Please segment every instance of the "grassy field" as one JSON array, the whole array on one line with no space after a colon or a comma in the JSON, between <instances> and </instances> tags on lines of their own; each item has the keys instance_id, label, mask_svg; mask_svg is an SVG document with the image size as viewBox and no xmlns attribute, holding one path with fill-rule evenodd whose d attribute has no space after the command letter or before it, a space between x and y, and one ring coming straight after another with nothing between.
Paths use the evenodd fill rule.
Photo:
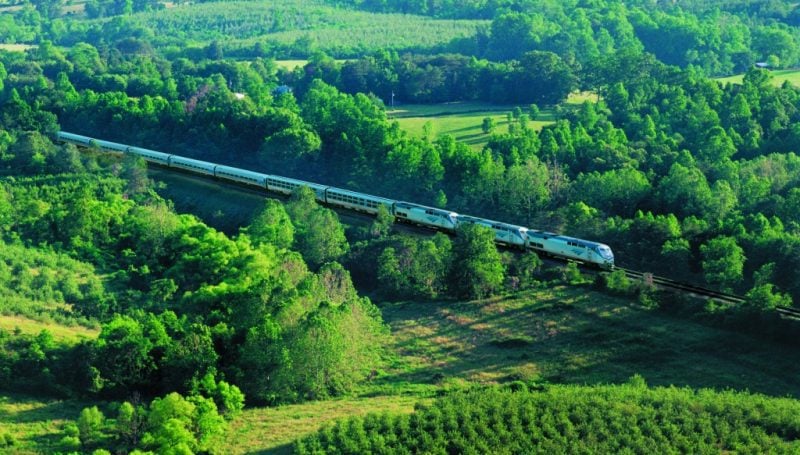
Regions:
<instances>
[{"instance_id":1,"label":"grassy field","mask_svg":"<svg viewBox=\"0 0 800 455\"><path fill-rule=\"evenodd\" d=\"M28 454L53 453L62 448L58 444L62 436L63 424L68 420L75 420L82 409L90 404L73 400L43 400L12 394L10 395L0 395L0 435L12 435L14 441L13 445L4 449L0 449L0 453L17 454Z\"/></svg>"},{"instance_id":2,"label":"grassy field","mask_svg":"<svg viewBox=\"0 0 800 455\"><path fill-rule=\"evenodd\" d=\"M401 128L416 137L424 137L426 124L430 123L430 133L434 138L448 134L454 136L457 141L463 142L477 149L481 148L489 141L491 135L483 132L482 127L483 119L487 117L494 119L495 125L495 132L499 133L508 131L507 114L516 107L520 107L525 114L528 110L528 106L506 105L501 105L478 102L453 102L447 103L422 105L418 104L402 105L387 111L388 116L398 122ZM536 120L528 122L528 127L538 131L543 127L555 121L553 109L542 109ZM586 92L570 94L566 104L572 106L577 106L586 101L597 102L597 94Z\"/></svg>"},{"instance_id":3,"label":"grassy field","mask_svg":"<svg viewBox=\"0 0 800 455\"><path fill-rule=\"evenodd\" d=\"M10 51L15 52L23 52L29 49L36 47L35 45L23 44L4 44L0 43L0 50Z\"/></svg>"},{"instance_id":4,"label":"grassy field","mask_svg":"<svg viewBox=\"0 0 800 455\"><path fill-rule=\"evenodd\" d=\"M236 454L243 453L270 453L274 454L291 453L291 445L294 440L318 430L324 425L337 419L364 415L368 413L410 413L413 409L414 404L420 401L418 397L410 396L380 396L365 398L348 398L272 408L263 408L247 409L231 423L226 437L227 445L221 448L222 453Z\"/></svg>"},{"instance_id":5,"label":"grassy field","mask_svg":"<svg viewBox=\"0 0 800 455\"><path fill-rule=\"evenodd\" d=\"M800 370L792 348L644 309L627 299L613 297L584 288L557 286L552 288L478 302L417 302L386 304L382 306L384 318L391 327L394 337L395 365L383 381L388 385L423 383L443 385L465 382L503 382L517 379L586 384L623 382L636 373L643 375L651 385L684 385L696 388L703 387L743 389L778 396L800 397Z\"/></svg>"},{"instance_id":6,"label":"grassy field","mask_svg":"<svg viewBox=\"0 0 800 455\"><path fill-rule=\"evenodd\" d=\"M457 141L463 142L475 148L482 148L488 141L492 134L485 134L482 130L482 122L485 117L493 117L495 124L495 132L505 132L508 128L507 113L512 111L516 105L499 105L476 102L454 102L441 104L425 105L403 105L387 112L388 116L399 123L400 127L412 135L418 137L423 137L426 123L431 123L431 134L434 138L439 136L448 134L454 136ZM554 121L552 111L543 109L537 119L528 123L529 127L537 130ZM527 107L520 106L525 113Z\"/></svg>"},{"instance_id":7,"label":"grassy field","mask_svg":"<svg viewBox=\"0 0 800 455\"><path fill-rule=\"evenodd\" d=\"M291 71L299 67L305 66L308 62L308 60L276 60L275 63L279 68L283 68Z\"/></svg>"},{"instance_id":8,"label":"grassy field","mask_svg":"<svg viewBox=\"0 0 800 455\"><path fill-rule=\"evenodd\" d=\"M777 70L771 71L773 78L772 82L776 86L783 85L784 81L788 81L795 86L800 87L800 69L788 69L784 70ZM743 74L728 77L718 78L716 80L723 83L741 84L743 80Z\"/></svg>"},{"instance_id":9,"label":"grassy field","mask_svg":"<svg viewBox=\"0 0 800 455\"><path fill-rule=\"evenodd\" d=\"M44 330L48 330L56 341L71 344L77 343L83 339L88 339L95 338L100 331L77 325L72 326L68 326L46 322L38 321L21 316L13 315L7 316L0 316L0 329L10 332L14 332L18 331L25 334L37 334Z\"/></svg>"}]
</instances>

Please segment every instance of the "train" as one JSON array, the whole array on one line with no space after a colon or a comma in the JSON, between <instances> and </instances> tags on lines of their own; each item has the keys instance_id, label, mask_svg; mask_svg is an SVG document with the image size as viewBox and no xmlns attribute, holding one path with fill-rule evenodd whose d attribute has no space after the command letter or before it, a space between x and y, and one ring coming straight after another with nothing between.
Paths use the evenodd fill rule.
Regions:
<instances>
[{"instance_id":1,"label":"train","mask_svg":"<svg viewBox=\"0 0 800 455\"><path fill-rule=\"evenodd\" d=\"M149 163L246 185L285 195L291 194L297 187L306 186L313 190L317 201L327 205L376 215L382 206L399 222L411 224L449 233L455 233L459 226L467 224L476 224L492 229L497 244L537 253L543 256L554 257L575 261L609 270L614 269L614 255L610 247L605 244L478 217L461 214L442 208L438 208L361 193L331 186L275 175L262 173L113 142L98 139L67 132L60 131L55 134L58 141L86 148L93 148L106 152L114 152L139 156Z\"/></svg>"}]
</instances>

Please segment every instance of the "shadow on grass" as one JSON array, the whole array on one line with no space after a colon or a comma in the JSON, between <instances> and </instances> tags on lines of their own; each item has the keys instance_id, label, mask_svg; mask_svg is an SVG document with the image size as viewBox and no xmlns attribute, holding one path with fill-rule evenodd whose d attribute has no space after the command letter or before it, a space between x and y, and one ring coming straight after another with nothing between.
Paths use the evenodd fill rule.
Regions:
<instances>
[{"instance_id":1,"label":"shadow on grass","mask_svg":"<svg viewBox=\"0 0 800 455\"><path fill-rule=\"evenodd\" d=\"M10 394L4 397L4 401L0 408L0 421L10 425L16 425L17 439L21 442L18 448L22 449L27 446L35 447L38 452L51 453L61 448L60 441L63 436L62 429L62 421L77 419L82 409L88 405L87 403L71 400L43 403L37 399L26 396L14 394ZM13 410L14 407L28 407L33 406L29 409Z\"/></svg>"},{"instance_id":2,"label":"shadow on grass","mask_svg":"<svg viewBox=\"0 0 800 455\"><path fill-rule=\"evenodd\" d=\"M634 374L641 374L652 385L666 385L743 389L775 396L800 396L800 368L790 347L655 311L644 310L628 300L597 293L587 289L574 288L561 294L531 294L529 299L497 299L466 303L446 302L391 304L384 306L384 317L395 333L398 360L396 368L382 380L385 384L419 382L437 384L460 379L494 382L517 380L542 380L561 383L592 384L624 382Z\"/></svg>"}]
</instances>

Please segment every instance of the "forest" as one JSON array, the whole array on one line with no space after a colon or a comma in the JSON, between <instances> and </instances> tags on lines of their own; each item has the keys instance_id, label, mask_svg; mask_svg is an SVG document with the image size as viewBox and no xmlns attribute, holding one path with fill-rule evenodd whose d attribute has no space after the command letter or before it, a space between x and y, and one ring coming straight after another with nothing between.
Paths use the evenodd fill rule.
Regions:
<instances>
[{"instance_id":1,"label":"forest","mask_svg":"<svg viewBox=\"0 0 800 455\"><path fill-rule=\"evenodd\" d=\"M0 393L84 402L47 443L20 436L0 422L0 450L102 453L225 453L225 436L247 410L355 396L399 395L415 389L422 400L411 413L353 417L296 437L290 449L298 453L433 452L642 451L667 447L675 451L797 451L796 387L772 397L752 393L649 386L637 375L626 384L577 386L534 375L464 383L440 377L418 383L394 379L405 354L386 315L396 303L502 301L561 286L622 300L631 306L764 344L797 348L796 322L780 319L773 310L800 302L800 87L776 81L771 70L796 68L800 59L797 5L774 1L705 2L500 0L488 1L329 0L280 2L216 1L169 4L151 1L93 0L84 4L52 0L0 4L0 43L28 45L22 50L0 47ZM433 206L606 243L614 250L618 265L744 296L738 306L694 300L629 281L621 271L601 273L495 247L491 230L468 226L452 236L399 233L389 212L355 223L315 201L313 190L302 188L283 200L267 193L242 225L218 224L227 214L211 206L195 213L168 197L143 160L57 143L59 130ZM484 123L485 146L475 149L447 135L413 137L393 119L388 103L459 103L467 100L509 106L506 126ZM90 336L62 339L56 330L25 331L2 323L12 316L62 328L79 327ZM499 335L491 342L510 349L535 343ZM539 129L530 125L546 110L555 119ZM742 83L719 82L714 77L739 73ZM304 63L290 70L278 62L291 57ZM575 93L592 94L580 103L566 102Z\"/></svg>"}]
</instances>

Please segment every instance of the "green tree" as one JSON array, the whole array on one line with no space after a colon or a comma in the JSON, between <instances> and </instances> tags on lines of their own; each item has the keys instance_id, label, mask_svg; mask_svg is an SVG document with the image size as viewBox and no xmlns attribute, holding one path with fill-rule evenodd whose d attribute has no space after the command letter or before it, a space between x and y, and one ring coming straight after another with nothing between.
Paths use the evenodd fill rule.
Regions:
<instances>
[{"instance_id":1,"label":"green tree","mask_svg":"<svg viewBox=\"0 0 800 455\"><path fill-rule=\"evenodd\" d=\"M662 179L658 186L658 196L665 205L665 209L669 212L684 216L693 215L703 217L712 202L712 194L706 178L702 172L695 167L687 167L677 163L672 166L668 175Z\"/></svg>"},{"instance_id":2,"label":"green tree","mask_svg":"<svg viewBox=\"0 0 800 455\"><path fill-rule=\"evenodd\" d=\"M482 130L484 134L487 134L492 133L496 125L494 119L491 117L485 117L482 121Z\"/></svg>"},{"instance_id":3,"label":"green tree","mask_svg":"<svg viewBox=\"0 0 800 455\"><path fill-rule=\"evenodd\" d=\"M448 281L449 286L455 295L461 298L480 299L490 295L502 286L505 272L501 257L494 244L494 232L489 228L483 226L470 224L464 224L458 227L452 251L453 256Z\"/></svg>"},{"instance_id":4,"label":"green tree","mask_svg":"<svg viewBox=\"0 0 800 455\"><path fill-rule=\"evenodd\" d=\"M145 161L142 157L127 153L123 156L121 176L126 179L126 194L132 197L143 194L148 192L151 186L151 183L147 175L147 166Z\"/></svg>"},{"instance_id":5,"label":"green tree","mask_svg":"<svg viewBox=\"0 0 800 455\"><path fill-rule=\"evenodd\" d=\"M88 408L83 408L77 421L77 425L79 432L79 437L82 447L86 450L94 447L102 440L102 431L105 422L105 418L102 412L95 406Z\"/></svg>"},{"instance_id":6,"label":"green tree","mask_svg":"<svg viewBox=\"0 0 800 455\"><path fill-rule=\"evenodd\" d=\"M223 380L217 381L212 373L208 372L201 380L197 381L193 390L193 394L202 396L213 399L216 404L219 411L228 421L239 414L243 408L245 399L244 395L238 387Z\"/></svg>"},{"instance_id":7,"label":"green tree","mask_svg":"<svg viewBox=\"0 0 800 455\"><path fill-rule=\"evenodd\" d=\"M329 209L320 206L316 203L314 191L307 187L300 187L293 194L287 207L287 211L291 217L293 223L296 227L296 245L306 261L314 267L318 267L327 262L336 260L346 253L349 248L343 228L335 212Z\"/></svg>"},{"instance_id":8,"label":"green tree","mask_svg":"<svg viewBox=\"0 0 800 455\"><path fill-rule=\"evenodd\" d=\"M757 285L747 292L746 297L746 306L757 311L769 312L774 311L776 307L783 306L792 306L792 301L791 297L785 294L777 292L773 284L768 283Z\"/></svg>"},{"instance_id":9,"label":"green tree","mask_svg":"<svg viewBox=\"0 0 800 455\"><path fill-rule=\"evenodd\" d=\"M537 104L533 103L534 104L530 104L528 113L530 118L530 120L534 121L537 120L540 114L540 109Z\"/></svg>"},{"instance_id":10,"label":"green tree","mask_svg":"<svg viewBox=\"0 0 800 455\"><path fill-rule=\"evenodd\" d=\"M744 251L737 243L735 238L722 236L713 239L700 247L700 251L703 259L702 264L703 269L706 280L710 283L719 285L725 290L730 290L735 286L741 282L743 275L743 268L745 260Z\"/></svg>"},{"instance_id":11,"label":"green tree","mask_svg":"<svg viewBox=\"0 0 800 455\"><path fill-rule=\"evenodd\" d=\"M183 454L209 450L213 446L215 439L221 435L225 428L225 420L219 415L213 400L198 396L192 396L187 399L177 393L173 392L163 397L154 399L150 405L147 420L148 430L142 438L142 445L159 453L172 454Z\"/></svg>"},{"instance_id":12,"label":"green tree","mask_svg":"<svg viewBox=\"0 0 800 455\"><path fill-rule=\"evenodd\" d=\"M566 99L570 92L574 91L576 84L576 78L567 64L554 52L532 51L524 54L520 60L518 68L512 76L515 98L519 102L534 102L538 104L555 104Z\"/></svg>"},{"instance_id":13,"label":"green tree","mask_svg":"<svg viewBox=\"0 0 800 455\"><path fill-rule=\"evenodd\" d=\"M148 330L138 321L126 316L117 316L104 325L94 347L95 357L92 364L99 370L105 388L118 392L129 392L133 390L145 390L151 387L154 379L152 375L156 370L157 366L152 354L155 348L163 349L166 344L166 334L163 327L154 327L155 330Z\"/></svg>"},{"instance_id":14,"label":"green tree","mask_svg":"<svg viewBox=\"0 0 800 455\"><path fill-rule=\"evenodd\" d=\"M246 229L247 234L250 236L254 243L268 243L273 245L278 248L290 248L293 242L295 229L287 212L283 204L276 200L267 198L264 208L258 212L250 224Z\"/></svg>"},{"instance_id":15,"label":"green tree","mask_svg":"<svg viewBox=\"0 0 800 455\"><path fill-rule=\"evenodd\" d=\"M198 380L215 369L219 357L216 351L210 328L203 324L195 323L186 328L180 339L175 340L168 345L161 361L165 387L166 390L186 390L192 382Z\"/></svg>"},{"instance_id":16,"label":"green tree","mask_svg":"<svg viewBox=\"0 0 800 455\"><path fill-rule=\"evenodd\" d=\"M282 376L294 383L292 388L298 391L302 398L317 399L350 391L380 365L381 343L385 335L385 330L377 316L380 312L366 299L356 299L337 306L324 303L310 313L303 319L287 345L291 362L290 374Z\"/></svg>"},{"instance_id":17,"label":"green tree","mask_svg":"<svg viewBox=\"0 0 800 455\"><path fill-rule=\"evenodd\" d=\"M432 239L421 240L405 238L398 239L396 247L386 247L381 253L377 261L377 279L392 298L406 297L415 297L436 298L446 290L446 281L449 266L452 246L449 238L438 232Z\"/></svg>"},{"instance_id":18,"label":"green tree","mask_svg":"<svg viewBox=\"0 0 800 455\"><path fill-rule=\"evenodd\" d=\"M606 213L624 216L631 216L638 210L639 206L653 191L646 175L640 171L628 167L621 169L617 169L601 173L595 172L579 175L572 188L573 197L578 198L591 206L602 210Z\"/></svg>"},{"instance_id":19,"label":"green tree","mask_svg":"<svg viewBox=\"0 0 800 455\"><path fill-rule=\"evenodd\" d=\"M508 273L516 278L516 285L522 288L527 288L536 284L537 282L536 278L541 269L543 261L536 253L530 252L523 254L517 255L511 264L511 271Z\"/></svg>"},{"instance_id":20,"label":"green tree","mask_svg":"<svg viewBox=\"0 0 800 455\"><path fill-rule=\"evenodd\" d=\"M115 424L115 432L125 448L129 450L137 446L145 431L146 417L146 409L142 406L135 406L128 402L124 402L120 406Z\"/></svg>"},{"instance_id":21,"label":"green tree","mask_svg":"<svg viewBox=\"0 0 800 455\"><path fill-rule=\"evenodd\" d=\"M394 217L384 205L378 205L378 212L375 219L370 225L369 232L370 237L379 239L384 238L389 234L394 223Z\"/></svg>"}]
</instances>

